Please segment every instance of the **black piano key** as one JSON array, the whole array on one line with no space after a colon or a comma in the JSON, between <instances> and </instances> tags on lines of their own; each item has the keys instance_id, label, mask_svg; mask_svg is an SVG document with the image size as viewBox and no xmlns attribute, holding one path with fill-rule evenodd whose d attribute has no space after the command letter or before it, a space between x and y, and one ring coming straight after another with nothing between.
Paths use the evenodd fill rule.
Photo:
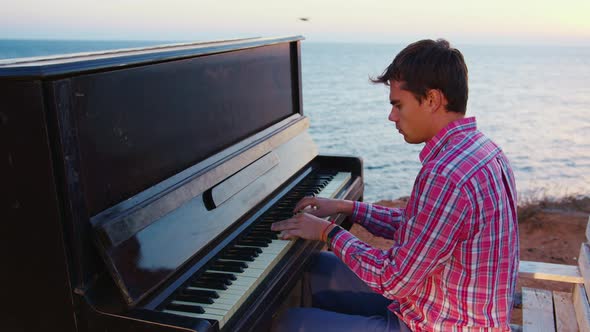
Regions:
<instances>
[{"instance_id":1,"label":"black piano key","mask_svg":"<svg viewBox=\"0 0 590 332\"><path fill-rule=\"evenodd\" d=\"M166 309L171 310L185 312L197 313L200 314L205 312L203 308L200 306L194 305L178 304L171 303L166 306Z\"/></svg>"},{"instance_id":2,"label":"black piano key","mask_svg":"<svg viewBox=\"0 0 590 332\"><path fill-rule=\"evenodd\" d=\"M315 186L311 187L311 186L309 187L305 187L299 188L295 191L298 193L304 194L310 191L312 191L318 188Z\"/></svg>"},{"instance_id":3,"label":"black piano key","mask_svg":"<svg viewBox=\"0 0 590 332\"><path fill-rule=\"evenodd\" d=\"M255 229L253 230L257 233L254 233L255 236L265 236L270 239L274 239L274 238L278 233L279 232L272 231L271 228L271 223L264 225L260 225L263 226Z\"/></svg>"},{"instance_id":4,"label":"black piano key","mask_svg":"<svg viewBox=\"0 0 590 332\"><path fill-rule=\"evenodd\" d=\"M257 224L258 227L263 229L264 231L268 231L270 230L270 226L276 222L279 221L284 220L289 218L282 219L278 218L280 219L276 219L266 220L262 221ZM265 228L262 228L263 227Z\"/></svg>"},{"instance_id":5,"label":"black piano key","mask_svg":"<svg viewBox=\"0 0 590 332\"><path fill-rule=\"evenodd\" d=\"M276 207L278 209L284 210L288 210L292 208L297 202L287 201L289 202L283 202L279 203Z\"/></svg>"},{"instance_id":6,"label":"black piano key","mask_svg":"<svg viewBox=\"0 0 590 332\"><path fill-rule=\"evenodd\" d=\"M293 215L292 208L283 208L285 209L280 209L274 210L264 215L263 218L274 218L278 215Z\"/></svg>"},{"instance_id":7,"label":"black piano key","mask_svg":"<svg viewBox=\"0 0 590 332\"><path fill-rule=\"evenodd\" d=\"M318 188L313 187L315 188L309 188L301 191L301 194L305 196L313 196L313 194L315 194L318 189Z\"/></svg>"},{"instance_id":8,"label":"black piano key","mask_svg":"<svg viewBox=\"0 0 590 332\"><path fill-rule=\"evenodd\" d=\"M262 219L258 221L257 222L254 226L253 224L252 230L256 229L260 229L264 227L268 227L273 223L283 219Z\"/></svg>"},{"instance_id":9,"label":"black piano key","mask_svg":"<svg viewBox=\"0 0 590 332\"><path fill-rule=\"evenodd\" d=\"M215 279L216 278L220 279L224 279L226 278L230 280L236 280L236 276L234 274L226 273L206 272L205 272L198 277L203 277Z\"/></svg>"},{"instance_id":10,"label":"black piano key","mask_svg":"<svg viewBox=\"0 0 590 332\"><path fill-rule=\"evenodd\" d=\"M251 262L255 260L255 257L251 255L243 254L232 254L226 253L221 256L222 259L237 260L247 261Z\"/></svg>"},{"instance_id":11,"label":"black piano key","mask_svg":"<svg viewBox=\"0 0 590 332\"><path fill-rule=\"evenodd\" d=\"M237 255L245 255L250 256L254 258L258 257L259 253L260 252L244 251L233 251L231 252L227 252L228 254ZM258 247L257 249L259 249Z\"/></svg>"},{"instance_id":12,"label":"black piano key","mask_svg":"<svg viewBox=\"0 0 590 332\"><path fill-rule=\"evenodd\" d=\"M271 219L269 220L263 220L256 224L255 229L258 230L265 231L269 231L272 224L278 221L285 220L283 219Z\"/></svg>"},{"instance_id":13,"label":"black piano key","mask_svg":"<svg viewBox=\"0 0 590 332\"><path fill-rule=\"evenodd\" d=\"M243 267L227 266L212 266L211 268L218 271L232 272L236 273L240 273L244 272L245 269Z\"/></svg>"},{"instance_id":14,"label":"black piano key","mask_svg":"<svg viewBox=\"0 0 590 332\"><path fill-rule=\"evenodd\" d=\"M234 266L238 267L247 268L248 266L248 264L244 262L234 261L223 261L219 260L212 264L215 266L218 265L230 266Z\"/></svg>"},{"instance_id":15,"label":"black piano key","mask_svg":"<svg viewBox=\"0 0 590 332\"><path fill-rule=\"evenodd\" d=\"M185 289L180 292L180 294L182 294L196 296L213 298L217 298L220 296L219 295L216 291L206 290L189 289Z\"/></svg>"},{"instance_id":16,"label":"black piano key","mask_svg":"<svg viewBox=\"0 0 590 332\"><path fill-rule=\"evenodd\" d=\"M270 229L270 225L272 225L272 222L266 222L258 224L250 229L250 233L248 233L249 235L256 236L268 236L276 233L275 231L271 231Z\"/></svg>"},{"instance_id":17,"label":"black piano key","mask_svg":"<svg viewBox=\"0 0 590 332\"><path fill-rule=\"evenodd\" d=\"M263 241L256 241L244 239L240 239L242 240L238 240L237 244L240 245L258 247L268 247L268 243Z\"/></svg>"},{"instance_id":18,"label":"black piano key","mask_svg":"<svg viewBox=\"0 0 590 332\"><path fill-rule=\"evenodd\" d=\"M258 241L256 240L264 241L269 243L273 241L270 238L272 231L268 230L265 231L258 231L256 232L252 231L248 233L249 234L244 237L244 239L249 240L253 240Z\"/></svg>"},{"instance_id":19,"label":"black piano key","mask_svg":"<svg viewBox=\"0 0 590 332\"><path fill-rule=\"evenodd\" d=\"M202 275L198 276L200 277L193 279L195 280L204 281L202 282L211 281L221 282L229 286L230 285L232 284L232 279L226 277L220 278L210 277Z\"/></svg>"},{"instance_id":20,"label":"black piano key","mask_svg":"<svg viewBox=\"0 0 590 332\"><path fill-rule=\"evenodd\" d=\"M278 214L287 214L292 213L291 210L291 205L287 206L283 206L275 209L270 213L266 215L267 217L270 216L274 216Z\"/></svg>"},{"instance_id":21,"label":"black piano key","mask_svg":"<svg viewBox=\"0 0 590 332\"><path fill-rule=\"evenodd\" d=\"M298 191L302 197L309 196L313 196L314 192L313 193L313 189L308 189L304 190Z\"/></svg>"},{"instance_id":22,"label":"black piano key","mask_svg":"<svg viewBox=\"0 0 590 332\"><path fill-rule=\"evenodd\" d=\"M262 254L262 249L258 248L254 248L236 247L232 247L226 250L227 253L229 253L247 254L250 255L257 257L261 252Z\"/></svg>"},{"instance_id":23,"label":"black piano key","mask_svg":"<svg viewBox=\"0 0 590 332\"><path fill-rule=\"evenodd\" d=\"M292 211L288 211L290 212L278 213L266 216L263 219L263 221L276 220L282 220L292 218L294 215Z\"/></svg>"},{"instance_id":24,"label":"black piano key","mask_svg":"<svg viewBox=\"0 0 590 332\"><path fill-rule=\"evenodd\" d=\"M252 231L263 232L269 232L271 224L275 222L273 221L260 221L251 228Z\"/></svg>"},{"instance_id":25,"label":"black piano key","mask_svg":"<svg viewBox=\"0 0 590 332\"><path fill-rule=\"evenodd\" d=\"M210 266L211 269L218 271L232 272L239 273L244 272L245 268L241 266L223 265L219 264L215 264Z\"/></svg>"},{"instance_id":26,"label":"black piano key","mask_svg":"<svg viewBox=\"0 0 590 332\"><path fill-rule=\"evenodd\" d=\"M259 241L267 243L271 243L273 241L268 237L262 236L254 234L249 234L243 239L248 240L255 241Z\"/></svg>"},{"instance_id":27,"label":"black piano key","mask_svg":"<svg viewBox=\"0 0 590 332\"><path fill-rule=\"evenodd\" d=\"M248 234L255 236L256 237L265 237L271 239L277 239L278 232L271 231L269 227L267 231L255 230L254 230Z\"/></svg>"},{"instance_id":28,"label":"black piano key","mask_svg":"<svg viewBox=\"0 0 590 332\"><path fill-rule=\"evenodd\" d=\"M176 300L181 301L198 303L203 304L210 304L214 303L214 302L213 298L204 296L199 296L181 293L179 293L173 298Z\"/></svg>"},{"instance_id":29,"label":"black piano key","mask_svg":"<svg viewBox=\"0 0 590 332\"><path fill-rule=\"evenodd\" d=\"M253 228L253 231L260 232L273 232L271 229L271 227L272 223L267 223L258 225L257 226L256 228Z\"/></svg>"},{"instance_id":30,"label":"black piano key","mask_svg":"<svg viewBox=\"0 0 590 332\"><path fill-rule=\"evenodd\" d=\"M211 280L202 280L198 279L191 282L190 285L194 287L213 289L220 290L226 290L228 285L224 282L223 281ZM234 271L237 272L239 271Z\"/></svg>"}]
</instances>

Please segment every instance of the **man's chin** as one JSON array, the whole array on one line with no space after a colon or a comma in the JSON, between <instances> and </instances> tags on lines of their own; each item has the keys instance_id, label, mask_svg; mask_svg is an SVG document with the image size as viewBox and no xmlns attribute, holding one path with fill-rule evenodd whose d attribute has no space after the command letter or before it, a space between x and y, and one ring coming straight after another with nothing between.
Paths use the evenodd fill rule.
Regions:
<instances>
[{"instance_id":1,"label":"man's chin","mask_svg":"<svg viewBox=\"0 0 590 332\"><path fill-rule=\"evenodd\" d=\"M411 138L406 135L403 135L404 139L405 142L411 144L419 144L424 142L420 140L416 140Z\"/></svg>"},{"instance_id":2,"label":"man's chin","mask_svg":"<svg viewBox=\"0 0 590 332\"><path fill-rule=\"evenodd\" d=\"M404 132L403 131L398 129L399 134L403 136L404 141L410 144L418 144L422 142L418 142L410 137Z\"/></svg>"},{"instance_id":3,"label":"man's chin","mask_svg":"<svg viewBox=\"0 0 590 332\"><path fill-rule=\"evenodd\" d=\"M404 133L400 131L400 133L403 137L404 141L411 144L412 143L410 138Z\"/></svg>"}]
</instances>

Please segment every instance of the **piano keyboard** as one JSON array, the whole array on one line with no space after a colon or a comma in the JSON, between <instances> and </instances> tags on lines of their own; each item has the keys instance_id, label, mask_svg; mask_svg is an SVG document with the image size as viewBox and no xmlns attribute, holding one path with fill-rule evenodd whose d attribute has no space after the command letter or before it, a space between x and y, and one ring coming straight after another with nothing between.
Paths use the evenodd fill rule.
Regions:
<instances>
[{"instance_id":1,"label":"piano keyboard","mask_svg":"<svg viewBox=\"0 0 590 332\"><path fill-rule=\"evenodd\" d=\"M273 222L292 217L294 205L303 197L312 195L329 198L335 197L352 176L347 172L335 172L330 174L322 173L312 174L299 183L251 226L242 235L208 263L206 269L196 273L184 288L176 293L160 307L162 311L173 314L218 321L220 329L226 324L266 276L294 244L295 240L278 240L278 232L270 231L270 226Z\"/></svg>"}]
</instances>

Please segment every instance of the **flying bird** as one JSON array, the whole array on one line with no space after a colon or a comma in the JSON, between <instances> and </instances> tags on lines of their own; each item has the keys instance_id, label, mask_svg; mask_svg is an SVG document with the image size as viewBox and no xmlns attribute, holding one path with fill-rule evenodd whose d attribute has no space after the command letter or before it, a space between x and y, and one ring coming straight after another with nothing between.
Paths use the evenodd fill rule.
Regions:
<instances>
[{"instance_id":1,"label":"flying bird","mask_svg":"<svg viewBox=\"0 0 590 332\"><path fill-rule=\"evenodd\" d=\"M310 20L309 19L308 17L300 17L299 20L302 21L306 22Z\"/></svg>"}]
</instances>

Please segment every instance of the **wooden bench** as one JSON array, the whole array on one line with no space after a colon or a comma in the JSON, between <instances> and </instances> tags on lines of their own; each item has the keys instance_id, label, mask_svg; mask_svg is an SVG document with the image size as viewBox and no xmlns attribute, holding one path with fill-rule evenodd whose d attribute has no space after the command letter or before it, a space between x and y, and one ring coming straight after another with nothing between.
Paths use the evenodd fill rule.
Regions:
<instances>
[{"instance_id":1,"label":"wooden bench","mask_svg":"<svg viewBox=\"0 0 590 332\"><path fill-rule=\"evenodd\" d=\"M578 266L545 263L525 261L520 261L519 277L572 283L572 293L522 287L522 294L523 326L512 326L513 331L553 331L562 332L577 331L590 332L590 305L587 294L590 293L590 217L586 229L586 242L581 245L578 262Z\"/></svg>"}]
</instances>

